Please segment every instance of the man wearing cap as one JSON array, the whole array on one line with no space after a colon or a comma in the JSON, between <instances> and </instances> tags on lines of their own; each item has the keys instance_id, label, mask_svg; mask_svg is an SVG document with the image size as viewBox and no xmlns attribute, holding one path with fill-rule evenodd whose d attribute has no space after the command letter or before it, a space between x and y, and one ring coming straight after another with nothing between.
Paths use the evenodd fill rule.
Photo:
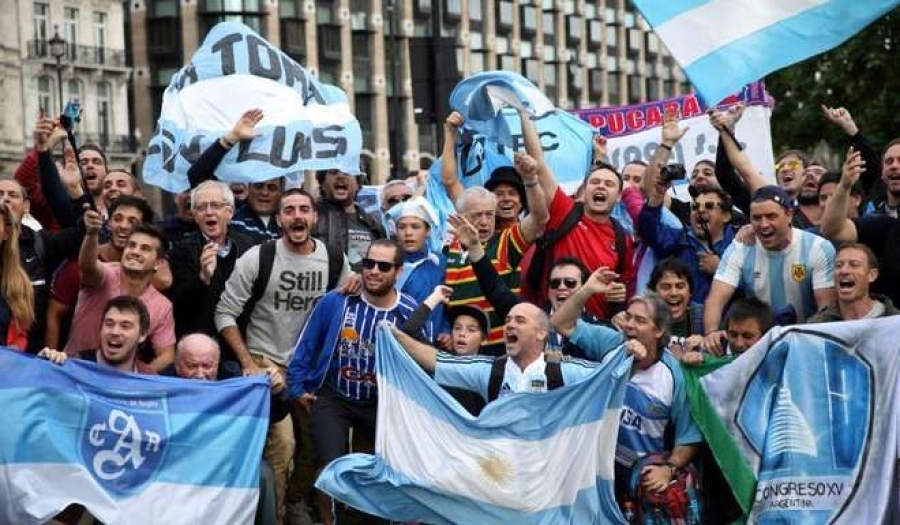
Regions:
<instances>
[{"instance_id":1,"label":"man wearing cap","mask_svg":"<svg viewBox=\"0 0 900 525\"><path fill-rule=\"evenodd\" d=\"M514 225L518 222L521 211L526 207L527 199L524 184L512 166L500 166L493 171L490 178L485 184L485 188L494 193L497 197L496 220L498 229L505 229Z\"/></svg>"},{"instance_id":2,"label":"man wearing cap","mask_svg":"<svg viewBox=\"0 0 900 525\"><path fill-rule=\"evenodd\" d=\"M725 306L739 285L748 295L757 297L766 302L777 312L791 311L801 323L819 309L831 303L835 298L833 271L835 251L831 243L819 236L792 226L794 204L783 188L776 186L763 186L754 193L750 206L750 219L756 238L753 244L747 245L738 241L731 244L724 254L716 272L704 310L704 328L707 333L718 330Z\"/></svg>"}]
</instances>

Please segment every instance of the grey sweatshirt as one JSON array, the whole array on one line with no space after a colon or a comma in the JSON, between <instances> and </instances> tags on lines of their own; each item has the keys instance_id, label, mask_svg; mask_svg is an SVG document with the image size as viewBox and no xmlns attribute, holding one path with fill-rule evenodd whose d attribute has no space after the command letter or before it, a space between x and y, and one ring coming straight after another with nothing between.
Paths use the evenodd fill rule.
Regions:
<instances>
[{"instance_id":1,"label":"grey sweatshirt","mask_svg":"<svg viewBox=\"0 0 900 525\"><path fill-rule=\"evenodd\" d=\"M311 255L299 255L287 250L282 240L278 240L272 271L265 292L252 310L244 339L250 354L264 356L285 367L289 363L299 333L315 300L325 294L328 280L328 257L325 244L316 239L316 250ZM259 273L259 246L255 246L242 255L236 262L234 270L228 280L215 312L215 327L221 332L224 328L237 325L237 320L251 296L252 286ZM350 271L345 255L339 284L343 284L349 277Z\"/></svg>"}]
</instances>

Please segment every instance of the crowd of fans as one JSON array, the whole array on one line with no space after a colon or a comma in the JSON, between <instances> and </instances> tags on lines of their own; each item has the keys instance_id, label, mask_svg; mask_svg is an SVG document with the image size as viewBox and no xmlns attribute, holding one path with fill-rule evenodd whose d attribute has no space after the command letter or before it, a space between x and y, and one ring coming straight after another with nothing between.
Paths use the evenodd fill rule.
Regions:
<instances>
[{"instance_id":1,"label":"crowd of fans","mask_svg":"<svg viewBox=\"0 0 900 525\"><path fill-rule=\"evenodd\" d=\"M575 195L565 193L544 159L533 120L521 113L525 151L516 154L513 166L496 169L486 186L464 188L458 177L456 142L466 123L457 112L446 118L441 180L457 211L442 225L417 176L388 182L381 191L383 218L370 216L356 201L360 180L335 170L317 172L318 196L278 179L241 185L217 181L216 168L232 147L255 136L262 112L249 111L194 163L188 175L192 190L176 196L178 216L156 220L135 175L108 165L103 150L88 144L73 152L58 121L42 116L35 125L34 144L12 179L0 180L2 263L0 279L0 334L9 346L61 363L76 357L123 371L208 381L250 374L269 374L273 408L263 460L259 524L334 523L337 506L311 488L318 468L351 450L371 450L376 426L375 329L390 322L401 345L472 413L506 393L549 390L581 379L620 346L636 359L622 413L616 460L616 496L625 512L640 504L628 482L637 467L640 491L662 491L700 459L703 441L685 402L683 367L737 357L776 325L862 319L896 315L900 289L900 138L876 152L846 109L823 107L823 117L846 132L846 158L835 170L793 149L777 156L775 185L769 184L740 147L733 132L743 107L709 111L710 123L721 133L717 157L698 162L689 172L690 203L672 197L678 167L669 164L669 154L685 133L674 114L666 114L659 147L649 163L605 164L605 139L595 139L595 161ZM56 520L75 524L81 511L72 507Z\"/></svg>"}]
</instances>

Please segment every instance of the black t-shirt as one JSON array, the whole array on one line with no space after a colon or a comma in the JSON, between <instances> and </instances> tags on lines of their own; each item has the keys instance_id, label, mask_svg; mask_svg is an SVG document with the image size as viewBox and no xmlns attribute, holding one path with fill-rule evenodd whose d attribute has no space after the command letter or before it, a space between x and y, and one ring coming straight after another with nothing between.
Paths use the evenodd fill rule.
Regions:
<instances>
[{"instance_id":1,"label":"black t-shirt","mask_svg":"<svg viewBox=\"0 0 900 525\"><path fill-rule=\"evenodd\" d=\"M900 220L889 216L870 216L854 219L858 234L858 241L872 248L879 260L879 276L872 287L872 291L886 295L897 305L900 300Z\"/></svg>"}]
</instances>

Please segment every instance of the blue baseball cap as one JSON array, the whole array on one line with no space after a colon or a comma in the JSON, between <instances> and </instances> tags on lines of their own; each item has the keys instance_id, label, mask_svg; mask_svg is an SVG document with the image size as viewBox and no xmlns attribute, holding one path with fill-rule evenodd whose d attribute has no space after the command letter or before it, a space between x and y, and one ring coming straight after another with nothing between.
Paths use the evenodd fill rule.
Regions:
<instances>
[{"instance_id":1,"label":"blue baseball cap","mask_svg":"<svg viewBox=\"0 0 900 525\"><path fill-rule=\"evenodd\" d=\"M790 198L782 187L774 185L760 187L753 195L750 203L770 200L775 202L788 210L793 210L796 206L796 202Z\"/></svg>"}]
</instances>

